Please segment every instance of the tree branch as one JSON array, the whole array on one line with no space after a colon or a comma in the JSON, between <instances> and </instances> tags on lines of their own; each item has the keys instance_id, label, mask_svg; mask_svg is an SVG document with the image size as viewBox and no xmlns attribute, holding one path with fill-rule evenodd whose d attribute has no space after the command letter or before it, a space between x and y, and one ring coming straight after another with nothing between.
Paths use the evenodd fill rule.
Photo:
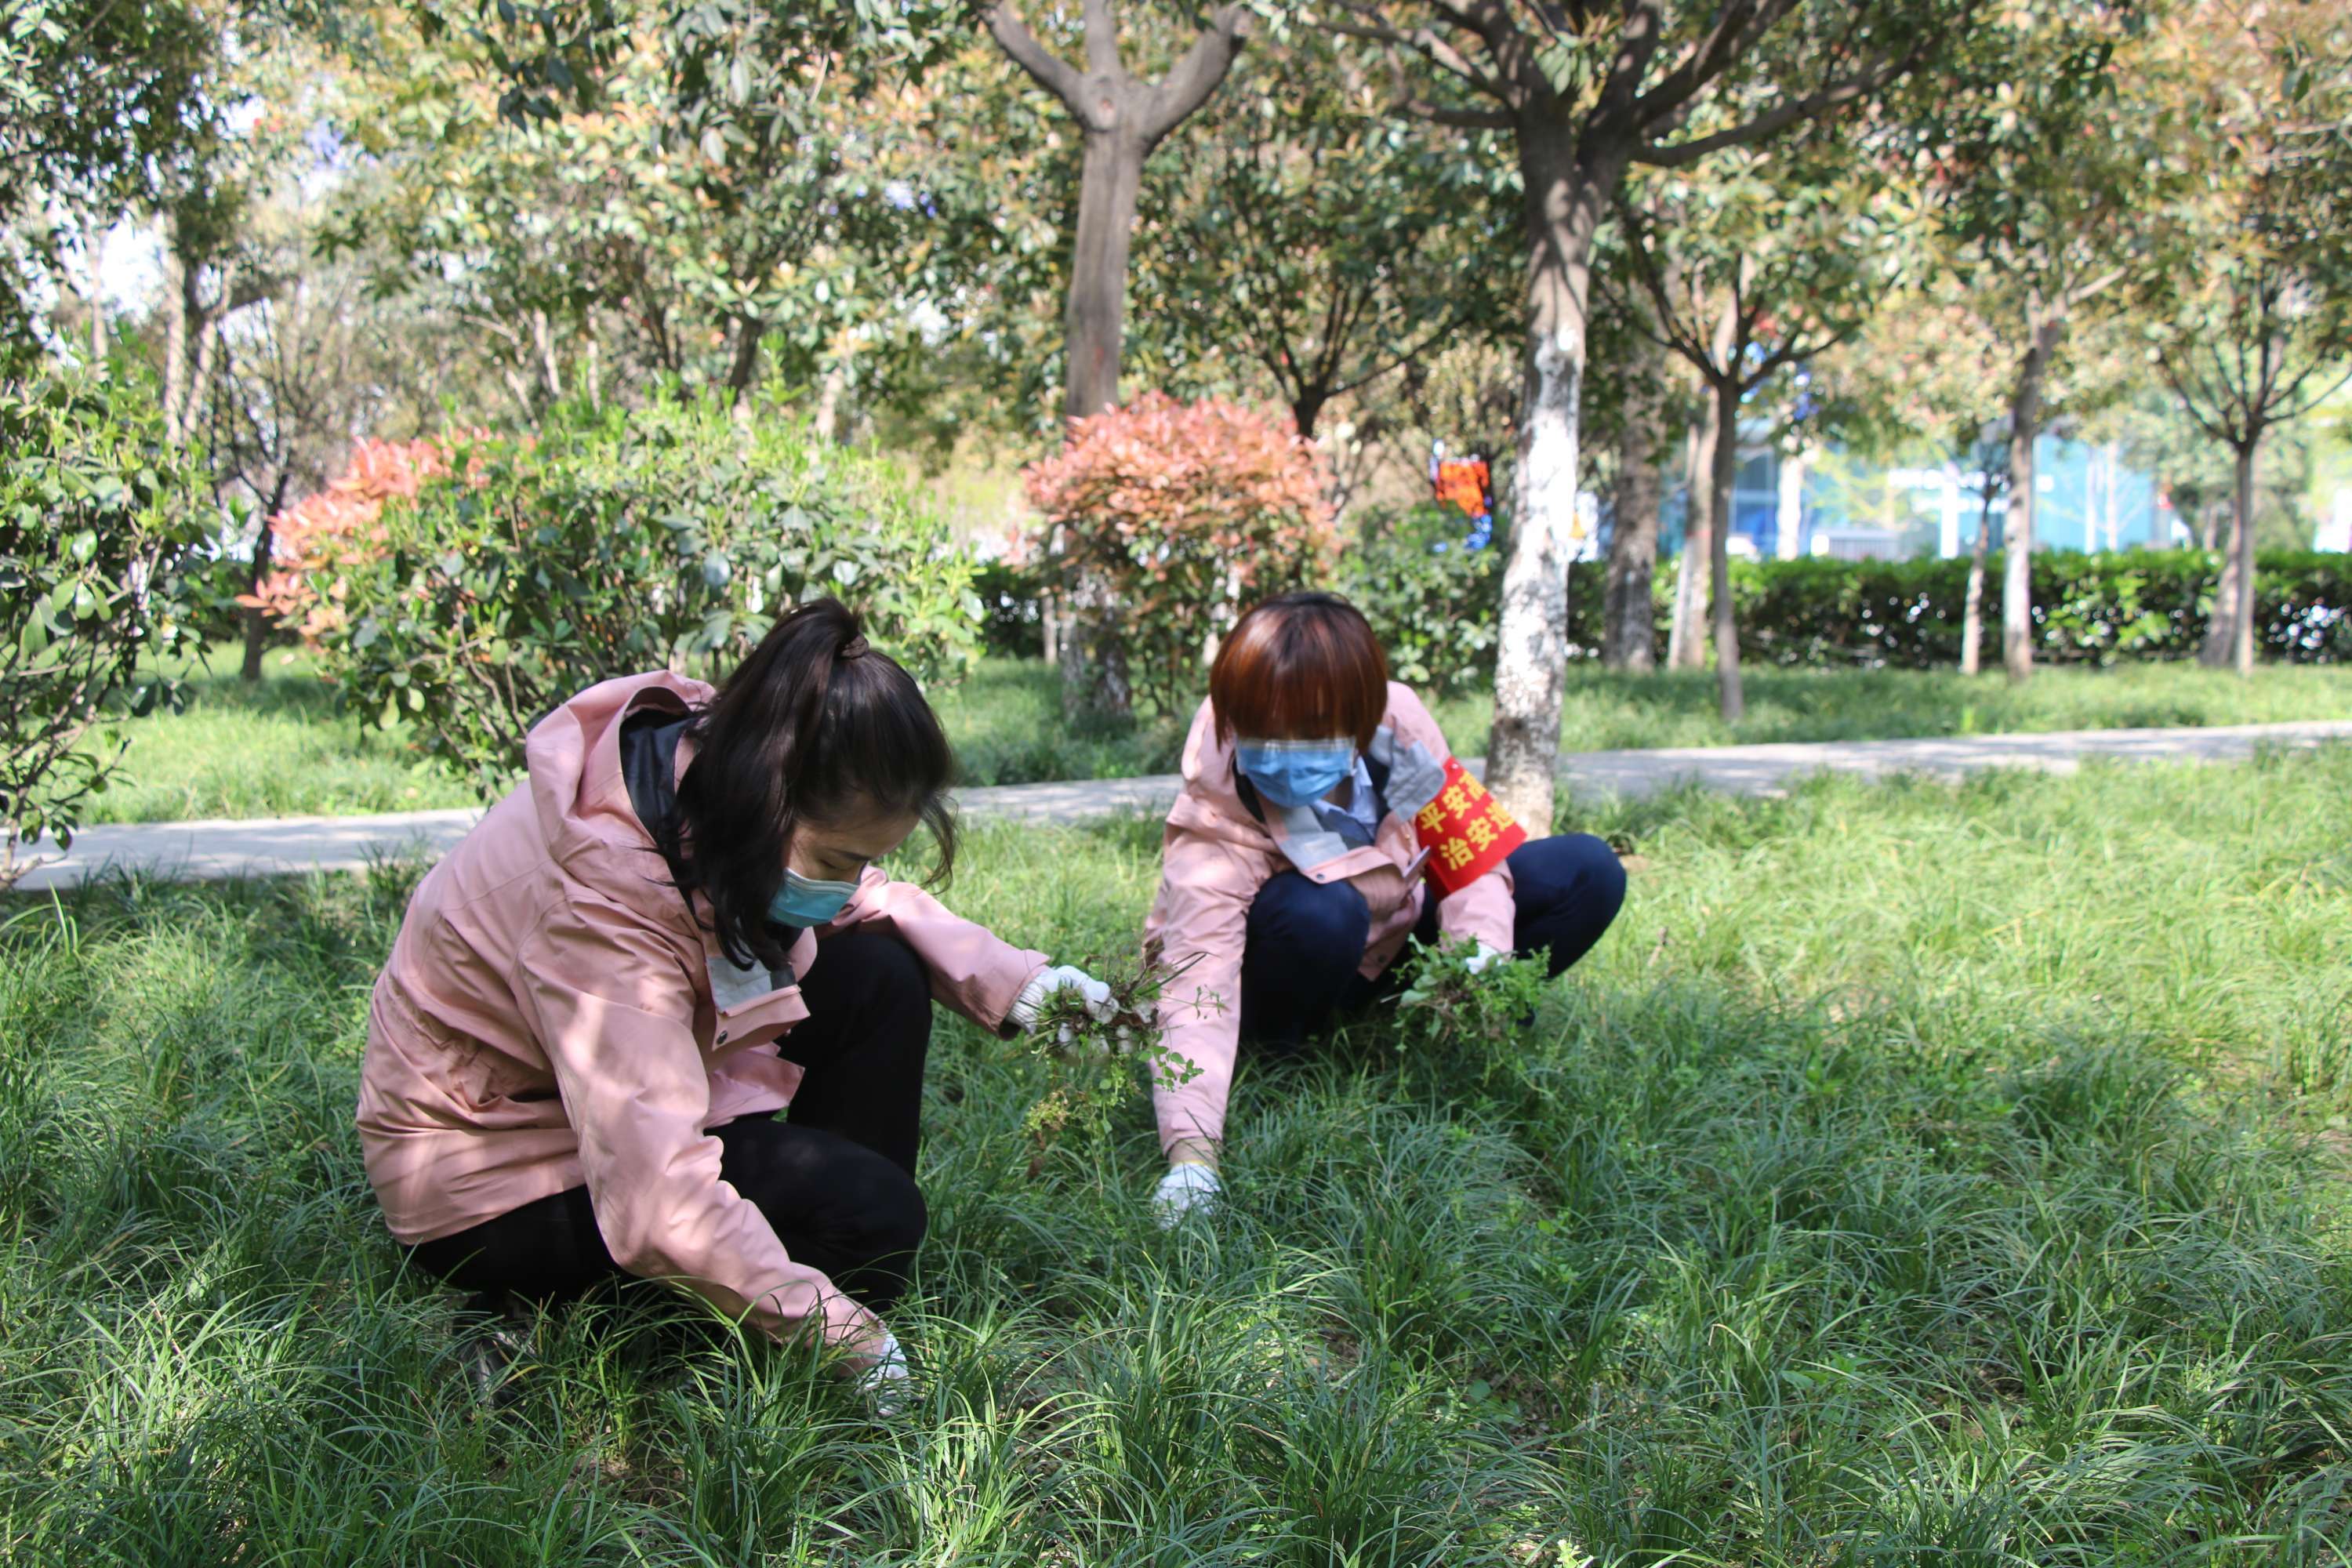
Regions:
<instances>
[{"instance_id":1,"label":"tree branch","mask_svg":"<svg viewBox=\"0 0 2352 1568\"><path fill-rule=\"evenodd\" d=\"M1621 131L1629 127L1637 135L1641 121L1633 116L1640 84L1663 41L1663 20L1657 5L1649 0L1627 0L1620 24L1618 47L1595 103L1600 118L1618 122Z\"/></svg>"},{"instance_id":2,"label":"tree branch","mask_svg":"<svg viewBox=\"0 0 2352 1568\"><path fill-rule=\"evenodd\" d=\"M1430 27L1419 27L1407 34L1381 25L1332 22L1327 29L1336 35L1410 49L1484 95L1507 102L1511 101L1501 81L1474 65L1449 42Z\"/></svg>"},{"instance_id":3,"label":"tree branch","mask_svg":"<svg viewBox=\"0 0 2352 1568\"><path fill-rule=\"evenodd\" d=\"M2274 411L2273 423L2286 423L2300 418L2327 401L2352 381L2352 367L2347 369L2316 391L2297 402L2294 400L2295 392L2321 367L2315 362L2286 387L2284 396L2290 405L2282 405Z\"/></svg>"},{"instance_id":4,"label":"tree branch","mask_svg":"<svg viewBox=\"0 0 2352 1568\"><path fill-rule=\"evenodd\" d=\"M1228 5L1218 11L1187 54L1148 95L1140 126L1147 146L1154 146L1207 100L1221 84L1250 35L1252 15L1238 5Z\"/></svg>"},{"instance_id":5,"label":"tree branch","mask_svg":"<svg viewBox=\"0 0 2352 1568\"><path fill-rule=\"evenodd\" d=\"M1636 321L1634 329L1711 375L1715 372L1708 346L1696 337L1695 327L1685 327L1676 314L1671 292L1651 253L1645 230L1633 205L1621 195L1617 204L1634 269L1654 305L1659 334L1649 333L1645 324Z\"/></svg>"},{"instance_id":6,"label":"tree branch","mask_svg":"<svg viewBox=\"0 0 2352 1568\"><path fill-rule=\"evenodd\" d=\"M2230 444L2231 437L2222 427L2219 416L2210 419L2199 403L2199 395L2207 390L2200 385L2194 392L2169 354L2158 354L2158 363L2160 374L2180 401L2192 424L2210 438L2223 444Z\"/></svg>"},{"instance_id":7,"label":"tree branch","mask_svg":"<svg viewBox=\"0 0 2352 1568\"><path fill-rule=\"evenodd\" d=\"M2126 274L2126 268L2116 267L2067 290L2062 298L2062 308L2069 310L2088 301L2123 279Z\"/></svg>"},{"instance_id":8,"label":"tree branch","mask_svg":"<svg viewBox=\"0 0 2352 1568\"><path fill-rule=\"evenodd\" d=\"M1824 330L1820 337L1811 340L1793 338L1765 358L1743 385L1743 392L1759 386L1781 367L1806 361L1852 338L1861 326L1858 322L1838 330Z\"/></svg>"},{"instance_id":9,"label":"tree branch","mask_svg":"<svg viewBox=\"0 0 2352 1568\"><path fill-rule=\"evenodd\" d=\"M1633 154L1635 162L1660 167L1685 167L1725 148L1746 145L1769 138L1788 127L1830 110L1867 97L1907 68L1908 62L1887 62L1798 99L1788 100L1745 122L1717 132L1672 146L1640 145Z\"/></svg>"},{"instance_id":10,"label":"tree branch","mask_svg":"<svg viewBox=\"0 0 2352 1568\"><path fill-rule=\"evenodd\" d=\"M1097 75L1118 75L1123 72L1118 44L1118 25L1110 0L1083 0L1082 8L1084 43L1088 72Z\"/></svg>"},{"instance_id":11,"label":"tree branch","mask_svg":"<svg viewBox=\"0 0 2352 1568\"><path fill-rule=\"evenodd\" d=\"M1759 38L1792 9L1796 0L1765 0L1760 10L1752 0L1735 0L1724 7L1714 26L1649 91L1643 93L1633 106L1637 123L1645 126L1679 110L1751 48Z\"/></svg>"},{"instance_id":12,"label":"tree branch","mask_svg":"<svg viewBox=\"0 0 2352 1568\"><path fill-rule=\"evenodd\" d=\"M1042 87L1060 100L1083 124L1089 123L1082 107L1085 95L1083 76L1074 68L1048 50L1013 11L1007 0L1000 0L988 10L985 20L992 35L1003 53Z\"/></svg>"},{"instance_id":13,"label":"tree branch","mask_svg":"<svg viewBox=\"0 0 2352 1568\"><path fill-rule=\"evenodd\" d=\"M1463 130L1509 131L1516 127L1516 120L1507 110L1454 108L1417 100L1407 100L1395 105L1396 113L1433 124Z\"/></svg>"}]
</instances>

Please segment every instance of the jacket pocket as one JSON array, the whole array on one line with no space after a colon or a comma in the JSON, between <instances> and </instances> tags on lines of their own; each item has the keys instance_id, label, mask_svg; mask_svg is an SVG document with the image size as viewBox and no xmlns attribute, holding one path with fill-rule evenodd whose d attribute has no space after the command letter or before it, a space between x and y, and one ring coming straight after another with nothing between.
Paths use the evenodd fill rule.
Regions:
<instances>
[{"instance_id":1,"label":"jacket pocket","mask_svg":"<svg viewBox=\"0 0 2352 1568\"><path fill-rule=\"evenodd\" d=\"M722 1055L772 1042L808 1016L808 1010L797 985L772 992L717 1014L711 1046L713 1055Z\"/></svg>"}]
</instances>

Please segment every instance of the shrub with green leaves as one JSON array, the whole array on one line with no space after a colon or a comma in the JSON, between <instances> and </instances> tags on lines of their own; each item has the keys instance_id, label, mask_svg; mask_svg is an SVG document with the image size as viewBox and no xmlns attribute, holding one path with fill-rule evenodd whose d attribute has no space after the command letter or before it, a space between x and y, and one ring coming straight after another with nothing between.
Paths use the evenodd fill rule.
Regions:
<instances>
[{"instance_id":1,"label":"shrub with green leaves","mask_svg":"<svg viewBox=\"0 0 2352 1568\"><path fill-rule=\"evenodd\" d=\"M1335 585L1360 608L1382 641L1394 678L1435 697L1491 681L1497 631L1499 578L1508 548L1499 539L1478 550L1467 547L1472 525L1457 508L1424 503L1396 516L1370 518L1359 542L1342 555Z\"/></svg>"},{"instance_id":2,"label":"shrub with green leaves","mask_svg":"<svg viewBox=\"0 0 2352 1568\"><path fill-rule=\"evenodd\" d=\"M69 846L79 804L104 786L121 753L81 744L92 726L119 703L140 714L175 695L170 684L141 670L142 658L186 650L197 640L178 603L182 572L207 542L211 521L195 468L164 442L160 414L137 389L95 378L57 378L27 385L0 384L0 888L21 874L20 847L45 833Z\"/></svg>"},{"instance_id":3,"label":"shrub with green leaves","mask_svg":"<svg viewBox=\"0 0 2352 1568\"><path fill-rule=\"evenodd\" d=\"M1732 563L1732 585L1745 658L1785 666L1950 667L1958 661L1968 565L1965 558L1852 562L1819 559ZM2123 658L2180 658L2194 656L2203 638L2221 568L2216 552L2137 550L2114 552L2038 552L2032 564L2035 657L2045 662L2106 666ZM2263 658L2294 663L2352 662L2352 560L2338 552L2264 551L2258 560L2256 647ZM1988 582L2000 583L2000 558L1997 552L1988 567Z\"/></svg>"},{"instance_id":4,"label":"shrub with green leaves","mask_svg":"<svg viewBox=\"0 0 2352 1568\"><path fill-rule=\"evenodd\" d=\"M572 694L604 679L665 667L717 679L786 611L803 599L832 594L860 612L874 640L924 679L959 677L977 650L980 607L971 591L972 564L892 465L816 439L803 426L763 416L740 424L720 407L662 398L640 409L561 408L533 437L494 436L452 441L447 472L425 479L415 496L385 504L382 554L337 568L346 620L324 643L328 674L342 682L363 721L381 726L408 714L422 747L495 796L519 771L530 726Z\"/></svg>"}]
</instances>

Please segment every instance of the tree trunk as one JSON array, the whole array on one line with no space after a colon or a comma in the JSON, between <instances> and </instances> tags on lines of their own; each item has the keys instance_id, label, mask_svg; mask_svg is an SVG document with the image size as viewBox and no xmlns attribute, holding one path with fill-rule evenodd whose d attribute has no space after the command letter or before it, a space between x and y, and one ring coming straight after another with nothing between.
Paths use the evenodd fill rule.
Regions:
<instances>
[{"instance_id":1,"label":"tree trunk","mask_svg":"<svg viewBox=\"0 0 2352 1568\"><path fill-rule=\"evenodd\" d=\"M282 468L275 481L270 500L262 511L248 572L247 594L257 596L268 570L274 550L274 523L282 507L291 475L290 467ZM269 628L266 611L257 605L246 608L241 679L247 683L257 683L263 675L263 659Z\"/></svg>"},{"instance_id":2,"label":"tree trunk","mask_svg":"<svg viewBox=\"0 0 2352 1568\"><path fill-rule=\"evenodd\" d=\"M1504 807L1535 835L1549 833L1552 823L1568 634L1568 580L1576 517L1581 384L1586 364L1591 253L1603 203L1623 172L1622 157L1578 153L1573 123L1564 116L1529 114L1520 121L1517 140L1525 189L1528 251L1527 352L1515 465L1511 552L1503 580L1493 726L1489 736L1486 784Z\"/></svg>"},{"instance_id":3,"label":"tree trunk","mask_svg":"<svg viewBox=\"0 0 2352 1568\"><path fill-rule=\"evenodd\" d=\"M184 440L188 392L188 339L192 317L194 279L179 245L177 226L167 215L163 249L164 321L162 413L166 443L177 447ZM97 308L99 296L92 293L93 309Z\"/></svg>"},{"instance_id":4,"label":"tree trunk","mask_svg":"<svg viewBox=\"0 0 2352 1568\"><path fill-rule=\"evenodd\" d=\"M1061 627L1059 662L1065 718L1126 715L1132 711L1132 690L1129 672L1120 605L1109 596L1098 574L1082 574L1066 599L1069 611Z\"/></svg>"},{"instance_id":5,"label":"tree trunk","mask_svg":"<svg viewBox=\"0 0 2352 1568\"><path fill-rule=\"evenodd\" d=\"M2200 663L2210 668L2234 668L2242 675L2251 674L2253 662L2253 627L2252 497L2256 447L2261 434L2258 430L2243 446L2233 446L2235 485L2226 552L2204 642L2200 652Z\"/></svg>"},{"instance_id":6,"label":"tree trunk","mask_svg":"<svg viewBox=\"0 0 2352 1568\"><path fill-rule=\"evenodd\" d=\"M1128 265L1143 164L1154 146L1213 95L1251 29L1251 15L1235 5L1220 9L1163 79L1155 84L1134 78L1121 66L1114 8L1105 0L1087 0L1081 9L1087 67L1082 73L1045 48L1006 2L983 5L982 14L992 35L1007 57L1061 101L1082 132L1084 154L1066 317L1066 414L1073 419L1096 416L1118 404ZM1125 713L1131 708L1116 595L1102 575L1081 566L1068 584L1061 645L1066 717L1090 711Z\"/></svg>"},{"instance_id":7,"label":"tree trunk","mask_svg":"<svg viewBox=\"0 0 2352 1568\"><path fill-rule=\"evenodd\" d=\"M561 402L564 395L552 325L545 310L534 309L531 317L534 342L541 356L541 368L551 403ZM750 369L756 367L758 331L753 329L746 331L752 352L751 365L742 365L739 353L739 371L743 378L740 384L730 377L730 385L740 390L748 384Z\"/></svg>"},{"instance_id":8,"label":"tree trunk","mask_svg":"<svg viewBox=\"0 0 2352 1568\"><path fill-rule=\"evenodd\" d=\"M1687 500L1685 536L1678 562L1676 585L1669 629L1668 667L1674 669L1695 669L1704 667L1703 650L1708 603L1708 564L1712 559L1714 455L1718 440L1717 405L1710 395L1701 422L1686 447L1685 486Z\"/></svg>"},{"instance_id":9,"label":"tree trunk","mask_svg":"<svg viewBox=\"0 0 2352 1568\"><path fill-rule=\"evenodd\" d=\"M2257 425L2250 435L2245 447L2237 456L2234 517L2235 530L2234 551L2238 572L2235 668L2241 677L2251 677L2254 667L2256 576L2253 487L2261 429Z\"/></svg>"},{"instance_id":10,"label":"tree trunk","mask_svg":"<svg viewBox=\"0 0 2352 1568\"><path fill-rule=\"evenodd\" d=\"M186 440L197 426L197 412L208 396L221 341L221 328L231 303L236 279L236 265L232 261L219 264L218 296L212 310L207 310L198 302L192 301L191 312L193 363L180 416L180 439Z\"/></svg>"},{"instance_id":11,"label":"tree trunk","mask_svg":"<svg viewBox=\"0 0 2352 1568\"><path fill-rule=\"evenodd\" d=\"M1328 390L1319 384L1303 390L1290 404L1296 428L1301 438L1310 441L1315 439L1321 410L1328 401Z\"/></svg>"},{"instance_id":12,"label":"tree trunk","mask_svg":"<svg viewBox=\"0 0 2352 1568\"><path fill-rule=\"evenodd\" d=\"M1606 668L1646 674L1655 666L1654 584L1658 542L1661 481L1657 453L1663 438L1664 363L1663 352L1652 345L1637 356L1629 377L1631 395L1621 440L1613 507L1614 518L1603 597L1603 658Z\"/></svg>"},{"instance_id":13,"label":"tree trunk","mask_svg":"<svg viewBox=\"0 0 2352 1568\"><path fill-rule=\"evenodd\" d=\"M2040 431L2041 399L2050 359L2063 332L2063 319L2053 313L2034 321L2031 343L2019 369L2011 407L2007 520L2004 531L2003 652L2007 675L2013 683L2028 681L2034 671L2031 570L2033 549L2036 493L2034 447Z\"/></svg>"},{"instance_id":14,"label":"tree trunk","mask_svg":"<svg viewBox=\"0 0 2352 1568\"><path fill-rule=\"evenodd\" d=\"M1980 671L1983 623L1983 595L1990 549L1990 517L1995 489L1989 463L1979 462L1980 508L1979 529L1972 545L1967 584L1959 664L1960 674L1972 677Z\"/></svg>"},{"instance_id":15,"label":"tree trunk","mask_svg":"<svg viewBox=\"0 0 2352 1568\"><path fill-rule=\"evenodd\" d=\"M1118 405L1128 269L1142 169L1148 149L1127 126L1086 132L1077 220L1066 313L1066 350L1068 360L1066 412L1072 418L1087 417Z\"/></svg>"},{"instance_id":16,"label":"tree trunk","mask_svg":"<svg viewBox=\"0 0 2352 1568\"><path fill-rule=\"evenodd\" d=\"M266 612L257 607L249 607L244 610L243 647L240 678L245 684L257 684L262 679L268 627Z\"/></svg>"},{"instance_id":17,"label":"tree trunk","mask_svg":"<svg viewBox=\"0 0 2352 1568\"><path fill-rule=\"evenodd\" d=\"M748 415L750 395L756 374L764 324L760 319L744 316L737 318L735 344L726 382L730 407L740 416ZM552 363L547 367L551 378Z\"/></svg>"},{"instance_id":18,"label":"tree trunk","mask_svg":"<svg viewBox=\"0 0 2352 1568\"><path fill-rule=\"evenodd\" d=\"M1721 716L1727 724L1736 724L1745 714L1735 605L1728 577L1728 543L1733 518L1732 501L1738 467L1738 425L1741 367L1735 362L1713 389L1718 437L1714 449L1710 481L1713 499L1709 561L1712 598L1712 638L1716 654Z\"/></svg>"},{"instance_id":19,"label":"tree trunk","mask_svg":"<svg viewBox=\"0 0 2352 1568\"><path fill-rule=\"evenodd\" d=\"M1066 310L1066 416L1075 421L1118 405L1127 276L1145 147L1122 127L1087 133L1071 276ZM1070 587L1059 642L1065 716L1128 714L1133 707L1115 595L1099 574L1083 571Z\"/></svg>"},{"instance_id":20,"label":"tree trunk","mask_svg":"<svg viewBox=\"0 0 2352 1568\"><path fill-rule=\"evenodd\" d=\"M820 441L828 444L841 444L845 437L843 412L847 383L846 366L836 362L827 364L821 377L817 401L813 421L814 433Z\"/></svg>"}]
</instances>

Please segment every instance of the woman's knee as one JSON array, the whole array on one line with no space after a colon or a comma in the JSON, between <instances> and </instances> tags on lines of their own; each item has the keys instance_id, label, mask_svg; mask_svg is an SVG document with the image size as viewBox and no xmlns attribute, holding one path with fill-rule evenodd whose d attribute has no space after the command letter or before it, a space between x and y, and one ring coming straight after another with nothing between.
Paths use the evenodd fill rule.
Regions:
<instances>
[{"instance_id":1,"label":"woman's knee","mask_svg":"<svg viewBox=\"0 0 2352 1568\"><path fill-rule=\"evenodd\" d=\"M1627 884L1623 865L1605 840L1588 833L1557 835L1527 844L1510 857L1513 877L1521 906L1574 903L1588 910L1606 909L1612 916L1622 903Z\"/></svg>"},{"instance_id":2,"label":"woman's knee","mask_svg":"<svg viewBox=\"0 0 2352 1568\"><path fill-rule=\"evenodd\" d=\"M856 976L854 983L866 1003L887 1009L929 1018L930 1001L929 974L921 958L898 936L881 931L853 930L831 940L827 944L836 950L827 956L829 962L845 961Z\"/></svg>"},{"instance_id":3,"label":"woman's knee","mask_svg":"<svg viewBox=\"0 0 2352 1568\"><path fill-rule=\"evenodd\" d=\"M1605 908L1608 919L1613 919L1622 904L1627 887L1627 877L1622 861L1606 841L1594 834L1560 835L1560 840L1570 847L1567 852L1573 878L1597 910Z\"/></svg>"},{"instance_id":4,"label":"woman's knee","mask_svg":"<svg viewBox=\"0 0 2352 1568\"><path fill-rule=\"evenodd\" d=\"M1346 882L1318 883L1295 871L1279 874L1263 885L1252 905L1248 919L1248 936L1253 945L1273 943L1310 961L1324 958L1353 967L1360 959L1370 928L1369 907L1360 892Z\"/></svg>"},{"instance_id":5,"label":"woman's knee","mask_svg":"<svg viewBox=\"0 0 2352 1568\"><path fill-rule=\"evenodd\" d=\"M759 1118L747 1118L714 1130L723 1147L721 1176L759 1208L781 1238L820 1237L835 1267L853 1266L916 1251L928 1230L928 1206L916 1179L889 1157L837 1133Z\"/></svg>"},{"instance_id":6,"label":"woman's knee","mask_svg":"<svg viewBox=\"0 0 2352 1568\"><path fill-rule=\"evenodd\" d=\"M865 1237L872 1260L910 1259L919 1248L928 1232L928 1205L918 1181L891 1163L867 1211Z\"/></svg>"}]
</instances>

